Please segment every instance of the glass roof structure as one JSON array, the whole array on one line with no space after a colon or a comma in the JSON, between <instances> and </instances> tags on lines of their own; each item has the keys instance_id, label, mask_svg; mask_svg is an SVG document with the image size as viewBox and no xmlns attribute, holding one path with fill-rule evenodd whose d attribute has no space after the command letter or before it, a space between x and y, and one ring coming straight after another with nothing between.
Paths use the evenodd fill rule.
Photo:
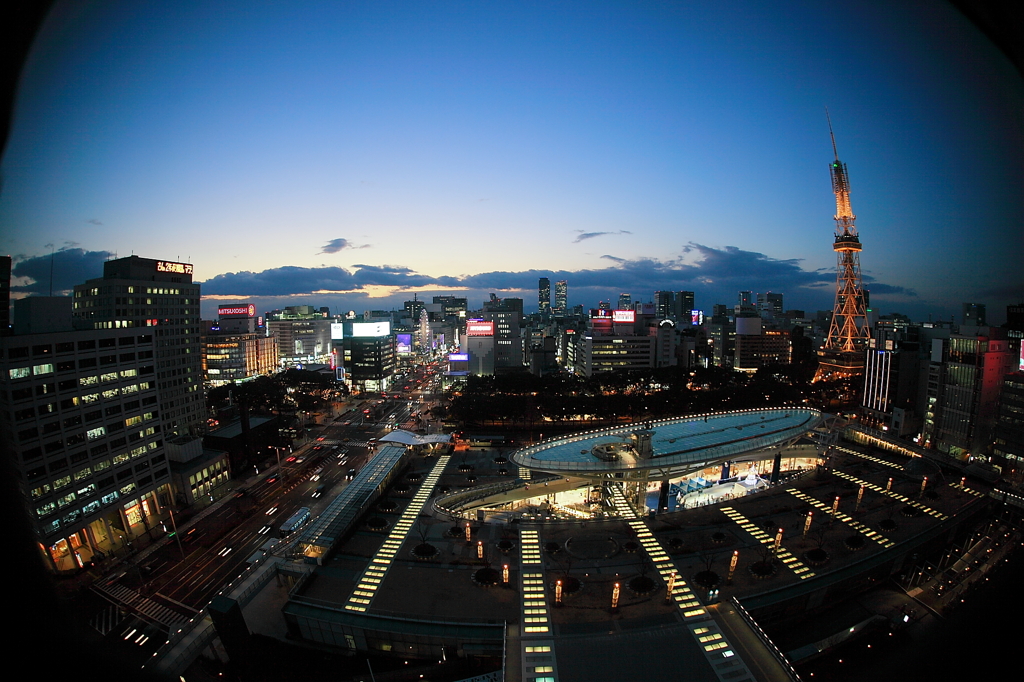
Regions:
<instances>
[{"instance_id":1,"label":"glass roof structure","mask_svg":"<svg viewBox=\"0 0 1024 682\"><path fill-rule=\"evenodd\" d=\"M407 452L405 446L385 446L368 462L352 481L330 504L325 511L310 524L301 535L298 545L308 553L323 554L330 550L336 542L342 538L357 518L376 497Z\"/></svg>"},{"instance_id":2,"label":"glass roof structure","mask_svg":"<svg viewBox=\"0 0 1024 682\"><path fill-rule=\"evenodd\" d=\"M681 475L713 463L737 458L745 454L783 445L823 425L823 414L813 408L771 408L692 416L649 422L634 423L628 426L597 430L546 440L518 451L511 456L517 465L552 473L605 478L629 472L634 476L650 471L650 479ZM650 433L651 456L641 456L633 445L637 434Z\"/></svg>"}]
</instances>

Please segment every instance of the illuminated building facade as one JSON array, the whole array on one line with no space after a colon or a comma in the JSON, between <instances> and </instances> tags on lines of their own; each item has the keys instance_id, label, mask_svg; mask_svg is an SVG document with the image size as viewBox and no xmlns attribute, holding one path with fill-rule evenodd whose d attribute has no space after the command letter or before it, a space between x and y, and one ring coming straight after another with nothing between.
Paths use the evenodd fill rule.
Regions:
<instances>
[{"instance_id":1,"label":"illuminated building facade","mask_svg":"<svg viewBox=\"0 0 1024 682\"><path fill-rule=\"evenodd\" d=\"M201 341L204 377L209 385L216 386L237 382L272 373L278 369L278 349L276 336L268 336L260 327L261 318L257 318L255 306L251 304L235 304L218 307L218 320L216 324L204 322Z\"/></svg>"},{"instance_id":2,"label":"illuminated building facade","mask_svg":"<svg viewBox=\"0 0 1024 682\"><path fill-rule=\"evenodd\" d=\"M311 306L294 306L268 313L266 322L267 334L277 337L278 356L280 367L290 367L308 364L331 364L331 320L329 314L329 309L325 307L315 309Z\"/></svg>"},{"instance_id":3,"label":"illuminated building facade","mask_svg":"<svg viewBox=\"0 0 1024 682\"><path fill-rule=\"evenodd\" d=\"M1013 369L1013 358L1003 331L996 328L981 328L987 330L987 335L952 335L947 339L933 340L933 360L929 382L929 408L926 414L923 432L925 444L958 458L981 454L990 445L998 411L999 394L1004 377Z\"/></svg>"},{"instance_id":4,"label":"illuminated building facade","mask_svg":"<svg viewBox=\"0 0 1024 682\"><path fill-rule=\"evenodd\" d=\"M835 160L829 165L836 202L834 250L837 256L837 271L836 294L829 330L825 343L819 353L820 357L817 379L858 375L863 373L867 342L870 338L860 264L860 253L862 249L850 203L850 189L846 164L839 160L829 121Z\"/></svg>"},{"instance_id":5,"label":"illuminated building facade","mask_svg":"<svg viewBox=\"0 0 1024 682\"><path fill-rule=\"evenodd\" d=\"M554 314L563 315L567 314L567 280L560 280L555 282L554 305Z\"/></svg>"},{"instance_id":6,"label":"illuminated building facade","mask_svg":"<svg viewBox=\"0 0 1024 682\"><path fill-rule=\"evenodd\" d=\"M1024 467L1024 372L1017 371L1006 375L1002 383L998 416L996 421L993 454L997 463L1004 468L1004 475L1015 471L1016 475L1012 476L1012 480L1019 481Z\"/></svg>"},{"instance_id":7,"label":"illuminated building facade","mask_svg":"<svg viewBox=\"0 0 1024 682\"><path fill-rule=\"evenodd\" d=\"M863 421L899 436L907 436L918 432L922 421L914 408L917 394L920 362L918 355L919 346L917 328L894 329L881 326L875 329L866 354L862 400Z\"/></svg>"},{"instance_id":8,"label":"illuminated building facade","mask_svg":"<svg viewBox=\"0 0 1024 682\"><path fill-rule=\"evenodd\" d=\"M551 292L550 279L545 277L541 277L538 283L538 297L539 313L543 316L550 314L551 308Z\"/></svg>"},{"instance_id":9,"label":"illuminated building facade","mask_svg":"<svg viewBox=\"0 0 1024 682\"><path fill-rule=\"evenodd\" d=\"M355 390L361 392L377 392L387 390L390 386L395 370L396 357L395 350L395 339L391 332L390 322L356 322L346 323L344 343L344 358L345 376Z\"/></svg>"},{"instance_id":10,"label":"illuminated building facade","mask_svg":"<svg viewBox=\"0 0 1024 682\"><path fill-rule=\"evenodd\" d=\"M499 299L492 295L492 299L484 303L481 318L485 321L492 322L494 331L494 373L503 373L521 371L525 369L524 364L523 341L521 329L522 311L522 299L516 298Z\"/></svg>"},{"instance_id":11,"label":"illuminated building facade","mask_svg":"<svg viewBox=\"0 0 1024 682\"><path fill-rule=\"evenodd\" d=\"M734 368L738 370L755 371L765 366L790 364L791 358L791 345L788 332L780 330L763 329L757 334L741 334L738 329L735 338ZM737 319L737 325L741 320Z\"/></svg>"},{"instance_id":12,"label":"illuminated building facade","mask_svg":"<svg viewBox=\"0 0 1024 682\"><path fill-rule=\"evenodd\" d=\"M103 277L74 287L73 315L75 329L134 329L139 334L153 334L156 347L156 377L160 391L160 413L165 436L200 435L205 429L206 419L200 342L201 326L199 307L201 285L192 282L193 268L191 264L149 259L133 256L104 262Z\"/></svg>"},{"instance_id":13,"label":"illuminated building facade","mask_svg":"<svg viewBox=\"0 0 1024 682\"><path fill-rule=\"evenodd\" d=\"M148 529L161 507L170 503L169 467L165 452L156 366L157 340L152 327L71 331L70 318L63 330L37 334L8 336L0 339L2 357L0 439L20 482L41 551L54 571L75 571L98 550L108 551Z\"/></svg>"}]
</instances>

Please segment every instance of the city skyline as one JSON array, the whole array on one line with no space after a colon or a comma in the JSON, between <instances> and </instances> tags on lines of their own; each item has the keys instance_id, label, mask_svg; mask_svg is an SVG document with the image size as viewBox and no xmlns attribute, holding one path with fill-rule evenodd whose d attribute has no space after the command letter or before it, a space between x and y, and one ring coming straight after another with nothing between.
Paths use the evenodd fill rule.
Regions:
<instances>
[{"instance_id":1,"label":"city skyline","mask_svg":"<svg viewBox=\"0 0 1024 682\"><path fill-rule=\"evenodd\" d=\"M895 8L860 2L844 8L748 3L721 8L585 6L492 8L464 5L392 9L340 4L299 12L282 4L239 13L226 8L57 4L26 64L4 160L0 250L14 254L14 295L48 294L52 251L55 295L100 274L103 259L131 254L191 262L204 291L203 317L212 318L219 303L246 299L263 310L290 305L330 305L331 311L400 308L402 300L439 294L465 295L474 307L492 291L532 301L539 277L568 282L569 304L590 307L626 291L647 302L657 290L693 290L699 309L734 301L737 290L782 291L788 308L829 311L834 294L833 201L827 167L833 156L824 111L829 106L864 246L864 282L877 312L959 319L962 302L985 303L992 323L1024 295L1017 259L1021 200L1015 174L1021 159L1020 78L1008 61L948 5L920 2Z\"/></svg>"}]
</instances>

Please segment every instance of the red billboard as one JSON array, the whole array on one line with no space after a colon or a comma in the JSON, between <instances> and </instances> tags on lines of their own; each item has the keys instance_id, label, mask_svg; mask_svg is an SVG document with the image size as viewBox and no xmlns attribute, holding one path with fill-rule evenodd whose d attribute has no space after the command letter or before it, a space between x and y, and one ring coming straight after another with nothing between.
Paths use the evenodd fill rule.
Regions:
<instances>
[{"instance_id":1,"label":"red billboard","mask_svg":"<svg viewBox=\"0 0 1024 682\"><path fill-rule=\"evenodd\" d=\"M489 321L469 321L467 324L467 336L494 336L494 323Z\"/></svg>"}]
</instances>

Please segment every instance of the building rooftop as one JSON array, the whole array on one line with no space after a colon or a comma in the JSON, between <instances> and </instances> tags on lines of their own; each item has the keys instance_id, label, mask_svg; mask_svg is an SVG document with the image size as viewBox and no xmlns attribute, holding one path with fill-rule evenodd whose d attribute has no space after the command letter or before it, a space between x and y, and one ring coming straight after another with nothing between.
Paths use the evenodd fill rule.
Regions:
<instances>
[{"instance_id":1,"label":"building rooftop","mask_svg":"<svg viewBox=\"0 0 1024 682\"><path fill-rule=\"evenodd\" d=\"M808 408L783 408L744 411L656 421L616 428L598 430L547 440L516 452L512 458L518 465L550 472L580 475L603 475L607 473L643 469L672 469L674 474L791 441L822 425L825 419L819 411ZM649 457L641 456L629 443L639 428L651 432L651 452Z\"/></svg>"}]
</instances>

